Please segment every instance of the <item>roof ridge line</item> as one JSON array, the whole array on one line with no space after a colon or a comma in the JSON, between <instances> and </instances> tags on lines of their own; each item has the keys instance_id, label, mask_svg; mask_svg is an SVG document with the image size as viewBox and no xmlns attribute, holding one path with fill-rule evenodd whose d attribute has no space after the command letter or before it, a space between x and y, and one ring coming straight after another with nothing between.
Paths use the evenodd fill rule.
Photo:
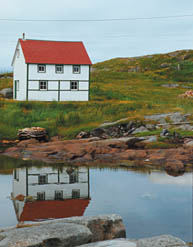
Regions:
<instances>
[{"instance_id":1,"label":"roof ridge line","mask_svg":"<svg viewBox=\"0 0 193 247\"><path fill-rule=\"evenodd\" d=\"M83 41L65 41L51 40L46 40L32 39L27 39L23 40L22 38L19 38L20 41L29 41L27 40L32 41L42 41L55 42L68 42L77 43L81 43L79 42L83 43Z\"/></svg>"}]
</instances>

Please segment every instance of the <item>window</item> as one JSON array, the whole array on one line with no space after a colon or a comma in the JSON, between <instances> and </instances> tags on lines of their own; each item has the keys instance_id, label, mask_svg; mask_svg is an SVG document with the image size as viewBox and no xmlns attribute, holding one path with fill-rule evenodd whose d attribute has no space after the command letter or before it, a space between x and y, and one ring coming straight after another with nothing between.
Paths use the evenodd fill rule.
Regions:
<instances>
[{"instance_id":1,"label":"window","mask_svg":"<svg viewBox=\"0 0 193 247\"><path fill-rule=\"evenodd\" d=\"M73 189L72 192L72 197L73 199L80 198L80 189Z\"/></svg>"},{"instance_id":2,"label":"window","mask_svg":"<svg viewBox=\"0 0 193 247\"><path fill-rule=\"evenodd\" d=\"M78 74L80 73L80 65L73 65L73 73Z\"/></svg>"},{"instance_id":3,"label":"window","mask_svg":"<svg viewBox=\"0 0 193 247\"><path fill-rule=\"evenodd\" d=\"M45 200L45 192L37 192L37 200Z\"/></svg>"},{"instance_id":4,"label":"window","mask_svg":"<svg viewBox=\"0 0 193 247\"><path fill-rule=\"evenodd\" d=\"M55 191L55 200L62 200L63 198L63 191Z\"/></svg>"},{"instance_id":5,"label":"window","mask_svg":"<svg viewBox=\"0 0 193 247\"><path fill-rule=\"evenodd\" d=\"M20 170L16 169L14 171L14 179L18 181L19 181L19 171Z\"/></svg>"},{"instance_id":6,"label":"window","mask_svg":"<svg viewBox=\"0 0 193 247\"><path fill-rule=\"evenodd\" d=\"M74 183L78 183L78 173L79 172L75 171L69 175L69 182L70 184Z\"/></svg>"},{"instance_id":7,"label":"window","mask_svg":"<svg viewBox=\"0 0 193 247\"><path fill-rule=\"evenodd\" d=\"M45 73L46 71L46 65L40 64L38 66L38 72L41 73Z\"/></svg>"},{"instance_id":8,"label":"window","mask_svg":"<svg viewBox=\"0 0 193 247\"><path fill-rule=\"evenodd\" d=\"M41 184L47 184L48 183L48 179L47 175L39 175L38 179L38 183Z\"/></svg>"},{"instance_id":9,"label":"window","mask_svg":"<svg viewBox=\"0 0 193 247\"><path fill-rule=\"evenodd\" d=\"M70 84L70 89L73 90L78 90L78 81L71 81Z\"/></svg>"},{"instance_id":10,"label":"window","mask_svg":"<svg viewBox=\"0 0 193 247\"><path fill-rule=\"evenodd\" d=\"M19 80L15 80L15 90L18 91L19 91Z\"/></svg>"},{"instance_id":11,"label":"window","mask_svg":"<svg viewBox=\"0 0 193 247\"><path fill-rule=\"evenodd\" d=\"M56 65L55 69L56 73L60 73L60 74L64 72L64 70L63 65Z\"/></svg>"},{"instance_id":12,"label":"window","mask_svg":"<svg viewBox=\"0 0 193 247\"><path fill-rule=\"evenodd\" d=\"M40 81L39 84L39 89L42 90L47 90L48 88L48 82L46 81Z\"/></svg>"}]
</instances>

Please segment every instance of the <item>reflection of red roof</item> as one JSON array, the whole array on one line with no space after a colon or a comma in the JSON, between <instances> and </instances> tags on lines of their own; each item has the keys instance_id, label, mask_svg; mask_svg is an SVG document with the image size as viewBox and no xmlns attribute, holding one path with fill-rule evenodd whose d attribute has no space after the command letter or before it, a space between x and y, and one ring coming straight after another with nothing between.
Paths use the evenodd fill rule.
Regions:
<instances>
[{"instance_id":1,"label":"reflection of red roof","mask_svg":"<svg viewBox=\"0 0 193 247\"><path fill-rule=\"evenodd\" d=\"M52 64L71 64L69 65L78 64L82 64L91 65L91 62L86 50L82 42L72 42L54 41L32 40L25 40L19 39L24 55L26 64L27 63Z\"/></svg>"},{"instance_id":2,"label":"reflection of red roof","mask_svg":"<svg viewBox=\"0 0 193 247\"><path fill-rule=\"evenodd\" d=\"M19 219L19 221L34 221L44 219L54 218L55 219L60 218L64 218L76 216L83 216L85 210L89 203L89 199L71 199L67 200L61 200L63 201L58 200L40 201L30 202L26 202L24 206L23 211Z\"/></svg>"}]
</instances>

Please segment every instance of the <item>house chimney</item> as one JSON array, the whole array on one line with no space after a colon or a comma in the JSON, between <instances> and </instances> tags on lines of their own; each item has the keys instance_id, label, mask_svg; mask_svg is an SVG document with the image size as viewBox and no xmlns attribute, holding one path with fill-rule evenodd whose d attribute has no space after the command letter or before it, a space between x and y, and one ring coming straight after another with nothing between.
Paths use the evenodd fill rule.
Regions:
<instances>
[{"instance_id":1,"label":"house chimney","mask_svg":"<svg viewBox=\"0 0 193 247\"><path fill-rule=\"evenodd\" d=\"M25 40L25 33L24 32L22 36L24 37L21 39Z\"/></svg>"}]
</instances>

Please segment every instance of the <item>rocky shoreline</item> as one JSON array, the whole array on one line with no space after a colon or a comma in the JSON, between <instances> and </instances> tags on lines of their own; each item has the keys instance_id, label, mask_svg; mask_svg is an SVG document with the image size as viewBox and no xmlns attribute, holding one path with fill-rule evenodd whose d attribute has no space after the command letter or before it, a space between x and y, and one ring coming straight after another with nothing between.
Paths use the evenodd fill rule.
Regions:
<instances>
[{"instance_id":1,"label":"rocky shoreline","mask_svg":"<svg viewBox=\"0 0 193 247\"><path fill-rule=\"evenodd\" d=\"M184 241L176 237L169 235L164 235L135 240L133 239L126 239L126 234L124 225L121 217L118 215L112 214L114 215L87 216L77 217L41 222L30 225L19 225L19 226L6 229L0 229L0 247L10 246L11 247L36 247L45 246L49 247L53 246L58 247L73 247L77 246L88 247L146 247L152 246L156 247L179 246L179 247L188 246Z\"/></svg>"},{"instance_id":2,"label":"rocky shoreline","mask_svg":"<svg viewBox=\"0 0 193 247\"><path fill-rule=\"evenodd\" d=\"M36 160L48 163L63 163L77 165L86 165L91 166L99 164L106 164L117 165L119 162L120 166L141 168L150 167L154 167L163 169L174 174L182 174L187 170L191 170L193 162L193 150L191 146L184 146L176 148L164 149L145 149L138 147L146 142L147 138L143 137L125 137L123 138L118 138L101 140L101 139L92 138L76 140L54 140L45 143L41 143L34 139L27 140L19 142L16 146L6 149L3 154L10 157L19 158L25 160Z\"/></svg>"},{"instance_id":3,"label":"rocky shoreline","mask_svg":"<svg viewBox=\"0 0 193 247\"><path fill-rule=\"evenodd\" d=\"M175 175L183 174L184 172L193 170L193 127L188 118L190 115L184 115L180 113L170 113L166 114L157 114L149 116L145 116L145 122L133 121L128 121L123 123L124 119L111 123L105 123L98 128L88 132L80 132L75 140L63 140L58 137L54 137L48 142L42 141L36 138L18 141L11 147L2 152L4 155L25 160L36 160L48 163L56 163L93 166L100 165L122 166L140 168L156 168L163 169L170 174ZM186 137L181 136L178 132L171 129L173 125L177 126L179 129L188 130L192 136ZM159 134L147 136L142 133L157 130Z\"/></svg>"}]
</instances>

